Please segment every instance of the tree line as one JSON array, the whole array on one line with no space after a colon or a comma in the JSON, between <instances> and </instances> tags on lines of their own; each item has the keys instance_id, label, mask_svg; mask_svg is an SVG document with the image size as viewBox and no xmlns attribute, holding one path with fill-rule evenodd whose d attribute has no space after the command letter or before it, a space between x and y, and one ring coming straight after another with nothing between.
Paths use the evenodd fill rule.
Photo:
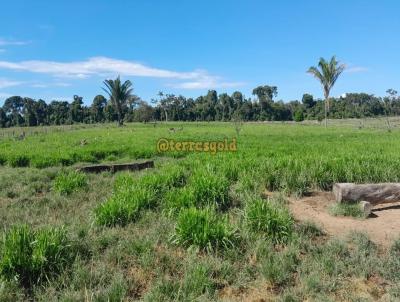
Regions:
<instances>
[{"instance_id":1,"label":"tree line","mask_svg":"<svg viewBox=\"0 0 400 302\"><path fill-rule=\"evenodd\" d=\"M159 93L158 97L150 102L146 102L133 94L117 108L113 103L112 96L108 99L102 95L96 95L90 105L84 105L82 97L75 95L71 102L63 101L52 101L48 103L41 99L37 100L28 97L14 96L7 98L0 110L0 127L24 126L57 125L80 123L132 122L171 121L230 121L234 119L239 119L245 121L284 121L323 120L325 116L325 100L314 99L311 94L304 94L301 100L286 102L274 100L278 94L278 87L265 85L254 88L252 98L246 98L239 90L230 95L226 93L217 94L216 90L211 90L206 94L193 99L178 95ZM335 119L372 117L400 115L400 98L393 89L389 89L386 97L379 97L364 93L349 93L338 98L330 98L328 116Z\"/></svg>"},{"instance_id":2,"label":"tree line","mask_svg":"<svg viewBox=\"0 0 400 302\"><path fill-rule=\"evenodd\" d=\"M100 123L117 121L120 126L125 122L178 121L228 121L232 120L255 121L295 121L299 122L305 119L322 121L324 118L326 127L328 118L357 118L398 115L400 111L400 98L395 90L389 89L386 97L377 97L373 95L364 93L350 93L338 98L330 98L330 91L345 68L334 56L328 61L321 57L317 67L310 67L307 72L313 75L322 85L325 100L315 100L311 94L304 94L301 101L297 100L286 102L275 100L278 94L277 86L264 85L254 88L252 92L253 98L246 98L241 92L237 91L230 95L226 93L219 94L214 90L209 90L207 94L194 99L179 95L159 93L157 98L151 100L151 105L132 93L134 85L128 80L122 83L119 76L114 80L105 80L103 90L108 94L108 100L102 95L96 95L90 106L85 106L81 97L75 94L71 103L64 101L53 101L48 104L43 100L35 100L29 97L13 96L5 100L4 104L0 110L0 127L51 125L58 125L78 123Z\"/></svg>"}]
</instances>

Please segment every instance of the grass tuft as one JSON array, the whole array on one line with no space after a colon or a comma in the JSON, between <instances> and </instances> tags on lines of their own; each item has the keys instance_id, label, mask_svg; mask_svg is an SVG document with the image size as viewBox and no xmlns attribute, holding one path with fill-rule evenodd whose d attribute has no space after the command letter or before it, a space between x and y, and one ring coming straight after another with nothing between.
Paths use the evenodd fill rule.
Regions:
<instances>
[{"instance_id":1,"label":"grass tuft","mask_svg":"<svg viewBox=\"0 0 400 302\"><path fill-rule=\"evenodd\" d=\"M62 271L63 268L70 263L72 255L71 245L63 229L44 229L36 231L32 230L25 225L20 226L16 226L4 233L1 248L0 275L7 280L16 280L25 287L31 287L32 285L41 283L48 280Z\"/></svg>"},{"instance_id":2,"label":"grass tuft","mask_svg":"<svg viewBox=\"0 0 400 302\"><path fill-rule=\"evenodd\" d=\"M255 198L248 201L245 208L245 221L247 226L252 232L265 234L273 243L286 243L291 237L294 225L294 221L287 208L281 205L274 203L269 200L264 200L260 198Z\"/></svg>"},{"instance_id":3,"label":"grass tuft","mask_svg":"<svg viewBox=\"0 0 400 302\"><path fill-rule=\"evenodd\" d=\"M356 218L366 218L364 213L361 207L358 203L335 203L328 208L329 213L334 216L348 216Z\"/></svg>"},{"instance_id":4,"label":"grass tuft","mask_svg":"<svg viewBox=\"0 0 400 302\"><path fill-rule=\"evenodd\" d=\"M64 172L64 171L57 175L57 176L54 181L54 189L61 194L68 195L74 192L87 185L87 180L86 175L80 172L74 171Z\"/></svg>"},{"instance_id":5,"label":"grass tuft","mask_svg":"<svg viewBox=\"0 0 400 302\"><path fill-rule=\"evenodd\" d=\"M216 213L215 209L210 207L203 209L192 208L182 209L178 216L174 234L173 237L173 243L187 247L195 246L209 251L216 250L220 248L227 248L233 246L234 233L228 224L226 217L221 217Z\"/></svg>"}]
</instances>

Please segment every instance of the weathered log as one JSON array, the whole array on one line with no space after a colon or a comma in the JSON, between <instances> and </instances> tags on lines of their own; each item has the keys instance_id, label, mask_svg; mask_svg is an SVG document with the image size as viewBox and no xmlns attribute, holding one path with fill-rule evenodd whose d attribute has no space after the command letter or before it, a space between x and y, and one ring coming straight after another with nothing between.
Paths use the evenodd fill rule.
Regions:
<instances>
[{"instance_id":1,"label":"weathered log","mask_svg":"<svg viewBox=\"0 0 400 302\"><path fill-rule=\"evenodd\" d=\"M367 217L371 214L372 210L372 206L370 202L366 201L361 201L359 204L361 208L361 209L363 212L365 217Z\"/></svg>"},{"instance_id":2,"label":"weathered log","mask_svg":"<svg viewBox=\"0 0 400 302\"><path fill-rule=\"evenodd\" d=\"M400 202L400 183L390 183L368 184L340 183L336 183L333 187L333 193L335 196L337 202L350 202L367 201L374 205L385 203Z\"/></svg>"},{"instance_id":3,"label":"weathered log","mask_svg":"<svg viewBox=\"0 0 400 302\"><path fill-rule=\"evenodd\" d=\"M154 161L145 161L147 162L138 163L116 164L106 164L92 165L80 167L77 170L77 171L89 173L99 173L104 171L108 171L114 173L120 171L128 170L132 171L136 171L148 168L154 168Z\"/></svg>"}]
</instances>

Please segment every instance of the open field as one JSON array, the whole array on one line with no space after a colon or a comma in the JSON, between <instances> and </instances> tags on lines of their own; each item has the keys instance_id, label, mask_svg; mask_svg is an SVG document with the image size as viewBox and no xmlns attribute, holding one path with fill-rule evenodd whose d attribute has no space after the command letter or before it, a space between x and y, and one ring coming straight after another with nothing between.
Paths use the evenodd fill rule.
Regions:
<instances>
[{"instance_id":1,"label":"open field","mask_svg":"<svg viewBox=\"0 0 400 302\"><path fill-rule=\"evenodd\" d=\"M236 152L171 152L159 153L156 148L157 140L163 138L178 141L221 141L237 137L233 123L185 123L131 124L121 127L109 124L60 130L50 128L33 133L37 128L23 129L28 135L21 139L5 134L0 136L0 223L3 233L0 251L0 301L36 300L41 301L129 301L133 300L156 301L322 301L395 301L400 299L400 241L393 240L384 246L371 241L366 234L348 231L340 237L330 233L311 222L292 215L288 201L305 196L310 192L330 190L334 182L398 182L400 178L400 132L395 128L389 132L383 127L357 128L357 121L350 126L331 125L328 129L311 124L247 123L241 127ZM88 162L127 162L143 158L155 160L155 169L136 172L90 174L86 175L74 172L76 167Z\"/></svg>"}]
</instances>

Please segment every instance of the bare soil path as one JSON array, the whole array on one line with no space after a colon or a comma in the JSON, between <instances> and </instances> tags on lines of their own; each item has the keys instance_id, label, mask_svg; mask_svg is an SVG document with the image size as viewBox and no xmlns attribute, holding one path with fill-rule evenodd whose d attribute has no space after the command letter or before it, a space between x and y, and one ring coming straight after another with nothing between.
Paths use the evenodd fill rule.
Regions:
<instances>
[{"instance_id":1,"label":"bare soil path","mask_svg":"<svg viewBox=\"0 0 400 302\"><path fill-rule=\"evenodd\" d=\"M366 219L360 219L349 217L336 217L329 214L328 210L329 206L335 202L334 195L330 192L315 192L308 196L297 199L290 199L289 206L296 220L302 221L311 220L321 227L331 236L344 237L352 230L360 232L364 232L369 235L370 239L377 244L386 247L390 246L394 240L400 238L400 203L386 204L379 205L374 207L370 216Z\"/></svg>"}]
</instances>

